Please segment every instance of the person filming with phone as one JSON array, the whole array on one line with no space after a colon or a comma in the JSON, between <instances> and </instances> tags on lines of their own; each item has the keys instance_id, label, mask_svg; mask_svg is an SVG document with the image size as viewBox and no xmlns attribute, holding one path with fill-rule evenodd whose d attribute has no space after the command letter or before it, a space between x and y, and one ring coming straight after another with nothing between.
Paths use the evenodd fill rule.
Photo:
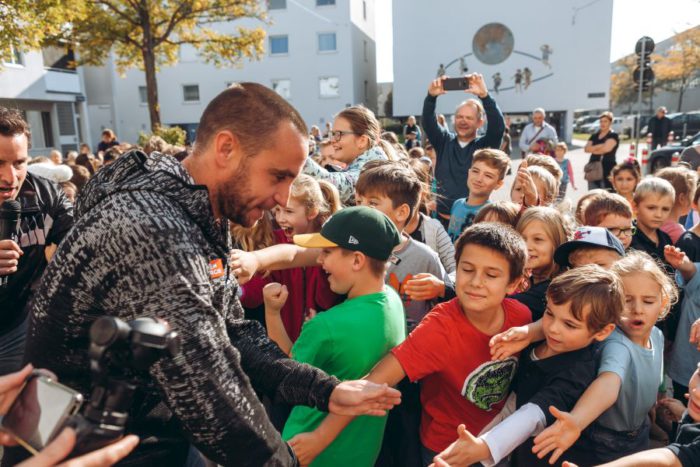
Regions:
<instances>
[{"instance_id":1,"label":"person filming with phone","mask_svg":"<svg viewBox=\"0 0 700 467\"><path fill-rule=\"evenodd\" d=\"M17 465L17 467L46 467L58 465L62 467L98 467L111 466L129 454L139 442L139 437L132 435L127 436L116 442L87 454L62 462L67 457L74 447L76 442L76 432L70 428L66 428L58 436L36 455ZM25 382L33 375L33 369L31 365L26 365L22 370L0 377L0 417L5 417L22 390ZM5 431L0 431L0 446L12 446L18 443L14 437ZM26 403L22 413L29 418L35 417L38 409L36 398L34 396L34 406ZM37 370L42 374L56 378L45 370Z\"/></svg>"},{"instance_id":2,"label":"person filming with phone","mask_svg":"<svg viewBox=\"0 0 700 467\"><path fill-rule=\"evenodd\" d=\"M467 175L472 163L473 154L477 149L488 148L499 149L505 129L504 118L494 99L489 94L483 76L477 72L463 77L450 79L446 76L441 76L431 82L423 106L422 120L425 133L436 151L436 161L435 174L439 194L437 206L438 216L446 229L449 224L451 208L454 200L468 196ZM437 97L449 91L461 91L479 97L465 100L457 106L454 116L454 133L438 125L436 113ZM477 131L488 121L486 132L483 136L477 137Z\"/></svg>"}]
</instances>

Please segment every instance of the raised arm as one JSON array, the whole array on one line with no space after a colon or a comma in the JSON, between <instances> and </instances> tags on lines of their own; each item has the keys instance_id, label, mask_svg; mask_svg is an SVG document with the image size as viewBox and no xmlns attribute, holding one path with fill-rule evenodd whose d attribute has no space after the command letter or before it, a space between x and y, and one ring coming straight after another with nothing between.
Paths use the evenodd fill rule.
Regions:
<instances>
[{"instance_id":1,"label":"raised arm","mask_svg":"<svg viewBox=\"0 0 700 467\"><path fill-rule=\"evenodd\" d=\"M236 276L240 284L246 283L254 276L256 272L301 267L315 266L321 249L309 249L289 244L280 244L251 252L245 252L241 250L233 250L230 255L230 266L233 272Z\"/></svg>"},{"instance_id":2,"label":"raised arm","mask_svg":"<svg viewBox=\"0 0 700 467\"><path fill-rule=\"evenodd\" d=\"M443 82L447 77L443 76L431 81L429 86L427 95L424 101L422 113L422 125L429 140L436 149L439 157L439 149L444 143L448 137L448 131L438 125L436 113L436 104L438 96L446 93L443 87Z\"/></svg>"}]
</instances>

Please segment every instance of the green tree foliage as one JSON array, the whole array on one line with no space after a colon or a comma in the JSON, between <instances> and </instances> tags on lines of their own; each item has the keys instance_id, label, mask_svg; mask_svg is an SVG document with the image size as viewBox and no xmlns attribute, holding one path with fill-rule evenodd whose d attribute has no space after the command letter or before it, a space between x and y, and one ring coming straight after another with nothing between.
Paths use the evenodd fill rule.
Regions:
<instances>
[{"instance_id":1,"label":"green tree foliage","mask_svg":"<svg viewBox=\"0 0 700 467\"><path fill-rule=\"evenodd\" d=\"M66 33L71 22L79 20L85 16L87 8L84 0L0 0L0 63L10 60L12 50L25 51L39 49L47 39Z\"/></svg>"},{"instance_id":2,"label":"green tree foliage","mask_svg":"<svg viewBox=\"0 0 700 467\"><path fill-rule=\"evenodd\" d=\"M676 35L674 43L665 53L654 56L654 68L656 75L657 85L669 91L678 92L679 97L677 111L680 112L684 95L692 80L700 75L700 27L696 27Z\"/></svg>"},{"instance_id":3,"label":"green tree foliage","mask_svg":"<svg viewBox=\"0 0 700 467\"><path fill-rule=\"evenodd\" d=\"M617 61L615 65L618 71L612 74L610 84L610 93L611 103L613 107L631 103L637 100L638 87L634 82L632 76L633 71L636 65L636 55L629 55Z\"/></svg>"},{"instance_id":4,"label":"green tree foliage","mask_svg":"<svg viewBox=\"0 0 700 467\"><path fill-rule=\"evenodd\" d=\"M145 71L151 129L155 130L161 125L156 73L159 67L178 63L180 48L185 45L193 46L204 61L219 66L238 66L246 59L257 59L263 54L264 30L259 27L233 27L229 21L246 18L265 20L265 12L259 0L93 0L86 3L86 12L80 19L74 22L68 38L78 53L78 64L101 65L108 59L110 52L114 54L117 71L121 73L135 67Z\"/></svg>"},{"instance_id":5,"label":"green tree foliage","mask_svg":"<svg viewBox=\"0 0 700 467\"><path fill-rule=\"evenodd\" d=\"M168 144L176 146L184 146L186 141L186 132L182 128L175 126L173 127L161 126L151 133L141 132L140 131L137 145L144 147L149 140L154 136L157 136L163 139Z\"/></svg>"}]
</instances>

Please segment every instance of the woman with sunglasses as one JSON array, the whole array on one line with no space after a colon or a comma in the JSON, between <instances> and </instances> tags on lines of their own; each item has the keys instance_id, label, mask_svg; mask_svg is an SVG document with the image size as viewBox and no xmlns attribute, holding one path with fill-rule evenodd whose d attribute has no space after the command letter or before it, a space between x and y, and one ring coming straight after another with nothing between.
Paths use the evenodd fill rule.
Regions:
<instances>
[{"instance_id":1,"label":"woman with sunglasses","mask_svg":"<svg viewBox=\"0 0 700 467\"><path fill-rule=\"evenodd\" d=\"M372 111L362 106L353 106L343 110L336 115L329 135L334 151L333 158L346 164L346 168L338 172L330 172L308 157L302 172L317 179L327 180L337 187L340 194L341 202L346 205L354 205L354 186L364 165L370 160L387 160L388 158L380 140L381 126Z\"/></svg>"}]
</instances>

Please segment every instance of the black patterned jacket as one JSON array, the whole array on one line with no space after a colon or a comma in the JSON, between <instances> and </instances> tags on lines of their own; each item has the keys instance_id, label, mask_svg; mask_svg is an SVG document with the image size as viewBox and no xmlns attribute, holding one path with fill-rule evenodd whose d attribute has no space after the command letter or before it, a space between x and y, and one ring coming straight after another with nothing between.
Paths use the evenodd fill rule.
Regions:
<instances>
[{"instance_id":1,"label":"black patterned jacket","mask_svg":"<svg viewBox=\"0 0 700 467\"><path fill-rule=\"evenodd\" d=\"M106 314L129 320L142 316L162 317L182 336L182 352L177 358L160 360L151 371L152 384L145 389L144 402L134 408L130 431L141 435L142 443L130 458L139 465L176 465L182 463L189 441L212 460L223 465L293 465L295 460L267 417L255 392L295 405L308 405L327 411L329 396L339 381L314 368L289 360L269 338L259 323L243 320L243 311L236 294L238 286L227 261L231 241L227 223L214 220L206 187L194 185L192 178L175 159L155 153L148 156L135 150L99 171L76 202L75 224L49 265L32 305L27 357L35 366L52 369L62 382L89 394L88 329L95 318Z\"/></svg>"}]
</instances>

